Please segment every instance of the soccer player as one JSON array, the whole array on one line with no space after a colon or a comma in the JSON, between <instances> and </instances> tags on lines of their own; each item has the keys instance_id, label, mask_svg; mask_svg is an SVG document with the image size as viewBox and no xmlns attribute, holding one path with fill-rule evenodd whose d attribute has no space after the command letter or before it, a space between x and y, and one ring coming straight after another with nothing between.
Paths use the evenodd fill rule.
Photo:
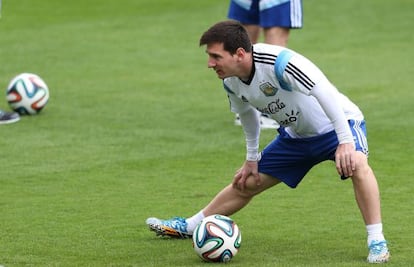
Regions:
<instances>
[{"instance_id":1,"label":"soccer player","mask_svg":"<svg viewBox=\"0 0 414 267\"><path fill-rule=\"evenodd\" d=\"M190 218L175 217L168 220L148 218L146 222L150 229L160 235L184 238L190 237L196 225L205 217L213 214L232 215L247 205L254 196L282 182L292 188L296 187L311 168L324 160L334 160L338 175L343 179L350 178L354 187L355 197L367 229L368 262L373 263L388 262L390 255L382 229L379 191L376 178L368 162L368 148L364 116L358 107L332 84L317 66L303 56L285 47L266 44L252 44L243 25L235 21L223 21L212 26L201 36L200 47L205 45L208 58L208 67L214 70L223 83L230 102L231 111L239 114L244 132L247 147L246 160L234 176L233 181L214 197L210 203ZM260 130L257 110L267 114L280 123L279 134L259 153L259 138Z\"/></svg>"},{"instance_id":2,"label":"soccer player","mask_svg":"<svg viewBox=\"0 0 414 267\"><path fill-rule=\"evenodd\" d=\"M263 32L265 43L283 46L287 46L288 41L291 29L298 29L303 27L302 4L302 0L295 0L275 1L271 2L266 0L231 0L230 3L228 13L228 18L236 20L243 24L246 29L252 43L254 44L258 42L261 32ZM261 129L277 129L279 126L276 121L270 118L265 114L261 114L260 119L260 123ZM236 114L234 124L240 126L241 124L238 114Z\"/></svg>"}]
</instances>

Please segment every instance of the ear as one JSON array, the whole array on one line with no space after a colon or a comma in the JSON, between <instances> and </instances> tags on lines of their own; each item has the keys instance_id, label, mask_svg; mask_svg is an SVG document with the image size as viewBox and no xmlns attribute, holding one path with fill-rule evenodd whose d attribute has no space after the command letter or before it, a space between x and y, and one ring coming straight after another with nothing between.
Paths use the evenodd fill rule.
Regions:
<instances>
[{"instance_id":1,"label":"ear","mask_svg":"<svg viewBox=\"0 0 414 267\"><path fill-rule=\"evenodd\" d=\"M235 53L238 59L238 61L240 61L245 57L246 53L246 52L243 48L239 47L236 51L236 53Z\"/></svg>"}]
</instances>

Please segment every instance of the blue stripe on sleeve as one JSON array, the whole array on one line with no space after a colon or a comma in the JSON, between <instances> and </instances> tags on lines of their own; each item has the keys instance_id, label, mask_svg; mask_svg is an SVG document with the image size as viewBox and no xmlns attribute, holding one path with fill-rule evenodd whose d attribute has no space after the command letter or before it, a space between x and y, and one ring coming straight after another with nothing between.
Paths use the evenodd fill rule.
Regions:
<instances>
[{"instance_id":1,"label":"blue stripe on sleeve","mask_svg":"<svg viewBox=\"0 0 414 267\"><path fill-rule=\"evenodd\" d=\"M292 91L288 83L286 83L283 79L283 74L290 59L293 55L293 53L288 50L283 50L277 57L274 67L275 73L280 85L283 89L288 91Z\"/></svg>"}]
</instances>

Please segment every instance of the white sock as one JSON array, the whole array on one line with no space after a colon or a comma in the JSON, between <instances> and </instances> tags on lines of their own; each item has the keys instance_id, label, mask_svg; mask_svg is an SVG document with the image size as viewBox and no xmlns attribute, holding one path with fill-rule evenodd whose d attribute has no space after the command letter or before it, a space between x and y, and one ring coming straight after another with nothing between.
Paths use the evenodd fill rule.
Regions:
<instances>
[{"instance_id":1,"label":"white sock","mask_svg":"<svg viewBox=\"0 0 414 267\"><path fill-rule=\"evenodd\" d=\"M372 241L377 240L377 241L381 241L385 239L383 234L383 230L382 223L380 223L376 224L366 225L366 229L368 234L367 242L369 246L370 245Z\"/></svg>"},{"instance_id":2,"label":"white sock","mask_svg":"<svg viewBox=\"0 0 414 267\"><path fill-rule=\"evenodd\" d=\"M187 226L187 231L191 234L192 234L195 228L200 221L205 218L205 215L204 215L202 210L193 216L187 219L186 218Z\"/></svg>"}]
</instances>

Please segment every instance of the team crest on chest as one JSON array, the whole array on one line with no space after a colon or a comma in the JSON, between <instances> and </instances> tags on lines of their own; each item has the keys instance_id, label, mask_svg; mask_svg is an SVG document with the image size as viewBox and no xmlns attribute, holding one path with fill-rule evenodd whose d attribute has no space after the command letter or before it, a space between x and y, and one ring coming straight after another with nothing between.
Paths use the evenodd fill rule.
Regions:
<instances>
[{"instance_id":1,"label":"team crest on chest","mask_svg":"<svg viewBox=\"0 0 414 267\"><path fill-rule=\"evenodd\" d=\"M266 83L261 84L259 87L262 92L267 96L273 96L277 93L278 89L273 86L268 82L264 82Z\"/></svg>"}]
</instances>

